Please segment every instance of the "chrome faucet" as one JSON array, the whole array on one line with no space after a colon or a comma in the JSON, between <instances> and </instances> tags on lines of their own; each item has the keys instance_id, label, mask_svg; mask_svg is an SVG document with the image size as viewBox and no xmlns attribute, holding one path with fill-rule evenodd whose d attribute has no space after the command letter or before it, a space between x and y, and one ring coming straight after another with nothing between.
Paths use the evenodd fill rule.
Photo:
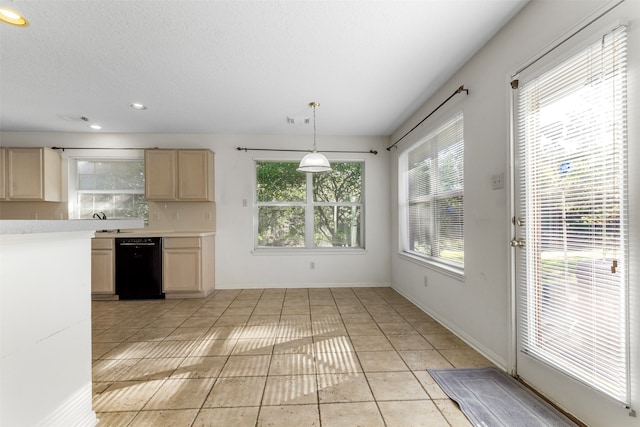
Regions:
<instances>
[{"instance_id":1,"label":"chrome faucet","mask_svg":"<svg viewBox=\"0 0 640 427\"><path fill-rule=\"evenodd\" d=\"M103 212L97 213L97 212L92 215L92 218L102 220L106 220L107 218L105 213Z\"/></svg>"}]
</instances>

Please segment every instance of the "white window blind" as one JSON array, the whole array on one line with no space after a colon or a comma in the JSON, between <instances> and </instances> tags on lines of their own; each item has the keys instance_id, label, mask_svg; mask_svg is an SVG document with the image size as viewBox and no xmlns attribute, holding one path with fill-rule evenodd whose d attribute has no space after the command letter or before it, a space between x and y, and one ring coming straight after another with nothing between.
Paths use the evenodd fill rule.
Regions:
<instances>
[{"instance_id":1,"label":"white window blind","mask_svg":"<svg viewBox=\"0 0 640 427\"><path fill-rule=\"evenodd\" d=\"M148 204L144 196L144 159L96 159L76 158L75 163L76 179L73 186L76 196L76 210L78 218L92 218L93 213L104 213L108 219L148 218Z\"/></svg>"},{"instance_id":2,"label":"white window blind","mask_svg":"<svg viewBox=\"0 0 640 427\"><path fill-rule=\"evenodd\" d=\"M628 402L628 314L627 263L626 66L626 32L624 27L619 27L553 68L527 81L520 80L517 107L517 138L521 167L519 201L526 215L526 247L518 253L523 267L519 280L519 320L522 324L520 341L522 350L578 380L622 402Z\"/></svg>"},{"instance_id":3,"label":"white window blind","mask_svg":"<svg viewBox=\"0 0 640 427\"><path fill-rule=\"evenodd\" d=\"M463 114L459 113L401 156L401 167L406 173L406 235L405 250L409 253L442 263L461 268L464 263L464 229L463 225L464 161Z\"/></svg>"}]
</instances>

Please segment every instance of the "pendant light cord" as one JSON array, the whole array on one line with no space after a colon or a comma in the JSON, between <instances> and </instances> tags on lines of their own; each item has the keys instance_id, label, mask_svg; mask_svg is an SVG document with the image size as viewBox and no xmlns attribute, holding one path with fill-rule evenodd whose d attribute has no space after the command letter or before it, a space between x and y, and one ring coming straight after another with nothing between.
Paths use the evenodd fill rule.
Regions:
<instances>
[{"instance_id":1,"label":"pendant light cord","mask_svg":"<svg viewBox=\"0 0 640 427\"><path fill-rule=\"evenodd\" d=\"M316 110L319 105L319 104L315 102L311 102L309 105L313 110L313 152L316 152Z\"/></svg>"}]
</instances>

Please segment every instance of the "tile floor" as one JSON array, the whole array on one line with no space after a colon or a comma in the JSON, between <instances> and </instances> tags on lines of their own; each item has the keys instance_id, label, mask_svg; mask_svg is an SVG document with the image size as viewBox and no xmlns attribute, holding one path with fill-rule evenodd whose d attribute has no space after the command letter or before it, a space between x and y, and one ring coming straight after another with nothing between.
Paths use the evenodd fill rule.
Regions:
<instances>
[{"instance_id":1,"label":"tile floor","mask_svg":"<svg viewBox=\"0 0 640 427\"><path fill-rule=\"evenodd\" d=\"M489 366L490 362L390 288L333 288L323 289L217 290L210 298L192 300L93 301L93 358L94 408L100 420L99 426L325 426L471 426L466 418L434 382L426 370L436 368Z\"/></svg>"}]
</instances>

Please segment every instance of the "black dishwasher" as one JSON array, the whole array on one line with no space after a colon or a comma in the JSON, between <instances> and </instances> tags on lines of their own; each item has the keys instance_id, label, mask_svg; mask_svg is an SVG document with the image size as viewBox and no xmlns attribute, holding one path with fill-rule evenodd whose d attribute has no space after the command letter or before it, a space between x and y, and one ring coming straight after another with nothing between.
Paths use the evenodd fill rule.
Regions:
<instances>
[{"instance_id":1,"label":"black dishwasher","mask_svg":"<svg viewBox=\"0 0 640 427\"><path fill-rule=\"evenodd\" d=\"M120 299L164 299L164 294L162 290L162 237L138 237L136 238L116 238L115 282L116 292Z\"/></svg>"}]
</instances>

